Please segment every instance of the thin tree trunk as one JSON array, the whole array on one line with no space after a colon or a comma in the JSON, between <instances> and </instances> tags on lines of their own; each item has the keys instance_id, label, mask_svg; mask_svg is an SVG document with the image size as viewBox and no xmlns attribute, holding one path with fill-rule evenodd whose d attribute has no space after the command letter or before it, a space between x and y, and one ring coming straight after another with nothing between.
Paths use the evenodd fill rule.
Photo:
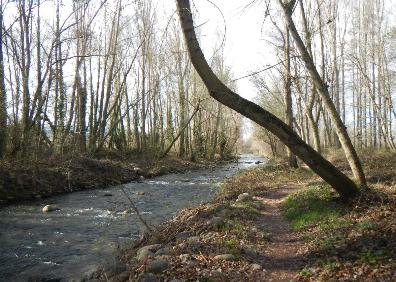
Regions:
<instances>
[{"instance_id":1,"label":"thin tree trunk","mask_svg":"<svg viewBox=\"0 0 396 282\"><path fill-rule=\"evenodd\" d=\"M285 33L285 45L284 49L285 57L285 81L284 85L285 89L284 97L285 103L285 122L289 127L293 128L293 119L292 100L291 85L290 62L290 39L289 30L286 24ZM296 156L293 154L289 148L287 148L289 166L293 168L298 168L297 160ZM303 129L303 124L302 127Z\"/></svg>"},{"instance_id":2,"label":"thin tree trunk","mask_svg":"<svg viewBox=\"0 0 396 282\"><path fill-rule=\"evenodd\" d=\"M286 5L280 1L285 16L291 33L302 58L309 73L326 107L330 117L335 127L336 132L338 136L354 176L359 185L363 188L367 187L365 176L361 163L354 147L347 132L347 130L341 119L333 102L330 97L328 87L319 74L315 66L312 58L309 54L297 30L292 17L293 7L295 0Z\"/></svg>"},{"instance_id":3,"label":"thin tree trunk","mask_svg":"<svg viewBox=\"0 0 396 282\"><path fill-rule=\"evenodd\" d=\"M3 36L3 4L2 0L0 0L0 37L1 41L0 44L0 160L4 157L6 147L7 127L7 118L6 99L5 76L4 66L3 51L3 40L2 42Z\"/></svg>"}]
</instances>

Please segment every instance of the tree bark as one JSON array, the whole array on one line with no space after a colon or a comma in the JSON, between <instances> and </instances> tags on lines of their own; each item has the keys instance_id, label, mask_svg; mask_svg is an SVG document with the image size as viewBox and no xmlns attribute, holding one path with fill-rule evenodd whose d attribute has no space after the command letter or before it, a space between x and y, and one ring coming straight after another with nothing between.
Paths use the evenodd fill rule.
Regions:
<instances>
[{"instance_id":1,"label":"tree bark","mask_svg":"<svg viewBox=\"0 0 396 282\"><path fill-rule=\"evenodd\" d=\"M189 0L177 0L178 11L181 24L191 61L207 88L212 97L221 103L235 110L268 130L278 137L290 150L310 167L315 172L334 188L342 197L349 198L357 195L359 191L354 182L345 175L302 140L293 130L278 118L256 104L240 96L232 91L219 80L208 64L199 45L195 32Z\"/></svg>"},{"instance_id":2,"label":"tree bark","mask_svg":"<svg viewBox=\"0 0 396 282\"><path fill-rule=\"evenodd\" d=\"M286 123L289 127L293 128L293 119L292 98L291 85L290 62L290 36L288 28L286 24L285 33L285 44L284 48L285 58L285 80L284 84L285 90L284 96L285 104L285 119ZM298 168L297 159L295 155L288 148L287 151L289 166L293 168Z\"/></svg>"},{"instance_id":3,"label":"tree bark","mask_svg":"<svg viewBox=\"0 0 396 282\"><path fill-rule=\"evenodd\" d=\"M2 159L5 153L6 141L7 114L6 105L6 96L5 79L3 51L3 40L2 42L3 36L3 4L1 0L0 5L0 37L1 41L0 44L0 159Z\"/></svg>"}]
</instances>

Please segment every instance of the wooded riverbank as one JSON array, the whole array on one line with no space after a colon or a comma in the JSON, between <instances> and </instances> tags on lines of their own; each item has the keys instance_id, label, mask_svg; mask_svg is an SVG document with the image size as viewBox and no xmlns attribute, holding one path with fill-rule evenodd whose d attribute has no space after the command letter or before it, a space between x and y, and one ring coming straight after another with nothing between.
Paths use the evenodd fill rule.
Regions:
<instances>
[{"instance_id":1,"label":"wooded riverbank","mask_svg":"<svg viewBox=\"0 0 396 282\"><path fill-rule=\"evenodd\" d=\"M4 161L0 163L0 206L27 200L38 199L60 194L87 189L104 188L115 185L122 184L137 180L141 177L152 177L174 172L179 172L213 166L223 161L210 161L204 160L193 162L174 157L168 157L158 160L156 160L144 155L138 155L124 156L113 154L114 155L100 156L94 158L86 155L74 156L50 157L39 161L19 162L14 161L10 162Z\"/></svg>"},{"instance_id":2,"label":"wooded riverbank","mask_svg":"<svg viewBox=\"0 0 396 282\"><path fill-rule=\"evenodd\" d=\"M97 273L97 278L105 277L111 281L169 281L173 279L177 281L241 281L286 281L294 280L313 281L335 279L367 281L393 281L396 277L395 253L396 239L395 203L396 195L396 175L395 171L396 159L393 153L365 153L364 161L370 189L359 198L347 203L340 201L338 196L321 180L309 170L304 168L290 169L284 164L278 163L253 169L243 172L224 184L222 192L213 202L196 208L183 210L172 220L158 227L154 233L148 235L122 254L121 263L125 266L122 273L113 272L113 268L107 267ZM331 159L339 168L348 167L346 161L338 155ZM251 196L241 200L242 193L247 193Z\"/></svg>"}]
</instances>

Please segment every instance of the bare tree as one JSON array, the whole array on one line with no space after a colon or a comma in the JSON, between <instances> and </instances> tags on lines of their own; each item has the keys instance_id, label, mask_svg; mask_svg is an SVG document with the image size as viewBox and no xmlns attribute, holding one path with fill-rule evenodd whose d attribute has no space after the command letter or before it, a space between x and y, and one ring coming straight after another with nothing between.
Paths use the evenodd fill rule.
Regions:
<instances>
[{"instance_id":1,"label":"bare tree","mask_svg":"<svg viewBox=\"0 0 396 282\"><path fill-rule=\"evenodd\" d=\"M232 91L219 80L208 64L203 54L197 39L195 32L191 9L189 0L177 0L178 11L181 25L192 63L208 89L210 95L221 103L233 109L264 127L275 135L297 156L336 190L342 196L346 198L355 196L358 192L356 185L347 177L308 145L288 126L278 118L256 104L245 99Z\"/></svg>"}]
</instances>

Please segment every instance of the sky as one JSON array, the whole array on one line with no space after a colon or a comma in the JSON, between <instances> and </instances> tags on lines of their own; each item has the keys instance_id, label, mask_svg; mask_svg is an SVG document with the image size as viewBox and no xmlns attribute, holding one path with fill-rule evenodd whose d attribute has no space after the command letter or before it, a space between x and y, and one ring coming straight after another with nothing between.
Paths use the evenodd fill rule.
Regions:
<instances>
[{"instance_id":1,"label":"sky","mask_svg":"<svg viewBox=\"0 0 396 282\"><path fill-rule=\"evenodd\" d=\"M257 4L247 7L252 0L196 0L191 2L196 18L195 24L196 30L201 36L201 46L208 60L215 50L219 49L224 37L224 56L227 64L231 69L235 78L239 78L258 70L264 68L266 64L271 64L277 61L273 56L269 55L268 47L263 39L266 31L263 27L264 9L263 4ZM238 94L250 100L254 100L256 92L252 84L250 82L248 78L237 80ZM170 10L175 10L175 2L172 0L162 0L165 7ZM259 3L263 1L255 1Z\"/></svg>"},{"instance_id":2,"label":"sky","mask_svg":"<svg viewBox=\"0 0 396 282\"><path fill-rule=\"evenodd\" d=\"M235 78L240 78L260 69L266 64L274 62L273 58L267 56L266 51L265 41L261 40L265 32L262 25L264 10L262 5L255 5L251 7L245 8L252 0L233 1L215 0L212 1L221 11L224 16L224 20L219 10L208 1L199 0L194 2L199 14L199 21L196 25L204 23L199 29L203 36L202 41L203 43L206 37L210 43L202 45L206 53L211 53L219 47L219 41L216 37L225 33L224 54L227 64L231 69ZM248 78L237 80L238 91L240 95L248 99L253 100L256 94L255 90ZM217 46L213 47L209 46L215 42ZM214 40L209 40L210 36Z\"/></svg>"},{"instance_id":3,"label":"sky","mask_svg":"<svg viewBox=\"0 0 396 282\"><path fill-rule=\"evenodd\" d=\"M250 81L250 77L239 79L240 78L278 62L277 58L271 53L271 49L266 41L268 30L263 26L264 12L264 8L263 1L254 1L258 3L250 6L249 5L253 0L196 0L191 2L194 11L196 31L201 35L201 47L207 59L211 57L214 51L219 49L222 43L224 44L224 55L227 67L230 67L234 77L237 81L237 93L247 99L254 101L256 96L257 91ZM249 120L245 119L244 122L243 139L249 139L253 131L252 124ZM163 0L166 8L175 11L176 7L170 8L170 1L175 6L174 0Z\"/></svg>"}]
</instances>

